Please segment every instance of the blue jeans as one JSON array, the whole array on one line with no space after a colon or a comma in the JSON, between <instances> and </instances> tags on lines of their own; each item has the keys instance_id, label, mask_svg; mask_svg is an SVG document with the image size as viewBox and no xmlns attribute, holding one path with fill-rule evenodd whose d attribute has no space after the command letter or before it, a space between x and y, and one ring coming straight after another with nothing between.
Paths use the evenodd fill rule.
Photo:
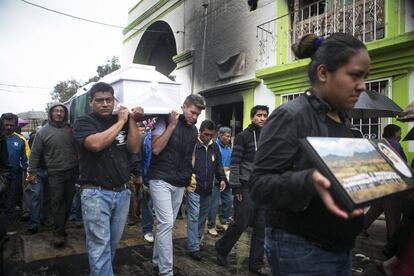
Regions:
<instances>
[{"instance_id":1,"label":"blue jeans","mask_svg":"<svg viewBox=\"0 0 414 276\"><path fill-rule=\"evenodd\" d=\"M310 275L319 276L323 275L352 276L352 261L350 251L340 252L334 252L328 251L319 247L299 236L294 235L279 229L266 228L265 233L265 250L267 255L267 259L272 271L272 275L289 276Z\"/></svg>"},{"instance_id":2,"label":"blue jeans","mask_svg":"<svg viewBox=\"0 0 414 276\"><path fill-rule=\"evenodd\" d=\"M220 202L220 198L222 203L221 210L221 215L219 216L221 224L226 224L230 215L233 203L233 197L231 188L227 185L224 191L220 192L220 188L218 185L214 185L212 194L210 210L208 214L208 229L214 228L216 223L216 215Z\"/></svg>"},{"instance_id":3,"label":"blue jeans","mask_svg":"<svg viewBox=\"0 0 414 276\"><path fill-rule=\"evenodd\" d=\"M187 195L187 201L188 205L187 214L187 247L189 252L194 252L200 250L200 244L201 238L204 232L206 219L207 217L211 200L211 195L200 195L195 192L189 192Z\"/></svg>"},{"instance_id":4,"label":"blue jeans","mask_svg":"<svg viewBox=\"0 0 414 276\"><path fill-rule=\"evenodd\" d=\"M36 175L36 183L30 186L31 201L31 205L30 212L31 210L30 223L33 226L37 226L46 219L47 215L48 207L45 203L46 203L47 183L47 178L48 176L47 169L38 168Z\"/></svg>"},{"instance_id":5,"label":"blue jeans","mask_svg":"<svg viewBox=\"0 0 414 276\"><path fill-rule=\"evenodd\" d=\"M143 197L144 202L141 206L141 214L142 218L141 225L143 232L144 235L148 233L152 233L153 227L153 217L152 213L153 205L152 200L149 194L148 194ZM149 190L144 190L143 193L149 193ZM145 187L144 189L149 189Z\"/></svg>"},{"instance_id":6,"label":"blue jeans","mask_svg":"<svg viewBox=\"0 0 414 276\"><path fill-rule=\"evenodd\" d=\"M90 268L90 275L113 275L112 263L118 243L122 236L128 213L131 193L128 188L120 192L115 192L96 188L98 189L83 189L81 193L81 199L83 220L86 237L87 248Z\"/></svg>"},{"instance_id":7,"label":"blue jeans","mask_svg":"<svg viewBox=\"0 0 414 276\"><path fill-rule=\"evenodd\" d=\"M75 194L73 198L72 205L70 211L70 215L69 215L71 220L73 219L77 221L82 221L82 217L81 198L81 192L82 190L78 188L76 188L76 190Z\"/></svg>"},{"instance_id":8,"label":"blue jeans","mask_svg":"<svg viewBox=\"0 0 414 276\"><path fill-rule=\"evenodd\" d=\"M183 197L184 191L184 187L176 187L162 180L156 179L151 179L149 182L151 196L153 203L153 205L157 220L157 224L155 240L154 244L152 261L154 266L158 266L160 275L166 275L173 276L173 247L172 234L173 228Z\"/></svg>"}]
</instances>

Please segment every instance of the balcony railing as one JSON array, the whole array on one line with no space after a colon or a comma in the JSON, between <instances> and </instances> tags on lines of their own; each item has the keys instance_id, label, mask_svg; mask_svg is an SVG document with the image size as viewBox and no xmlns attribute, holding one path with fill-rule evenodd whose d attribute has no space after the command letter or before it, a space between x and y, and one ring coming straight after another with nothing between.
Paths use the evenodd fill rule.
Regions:
<instances>
[{"instance_id":1,"label":"balcony railing","mask_svg":"<svg viewBox=\"0 0 414 276\"><path fill-rule=\"evenodd\" d=\"M362 41L367 42L380 39L385 37L385 0L323 0L317 1L305 6L300 6L300 0L288 0L290 13L285 15L289 17L289 29L284 31L283 37L287 37L287 41L279 44L279 48L286 45L288 56L293 58L290 52L289 45L295 43L305 34L310 33L314 33L318 35L325 35L336 32L345 32L353 35ZM278 53L276 51L278 41L282 36L281 29L277 27L281 18L260 24L257 28L257 33L258 53L257 58L258 68L270 66L277 64Z\"/></svg>"},{"instance_id":2,"label":"balcony railing","mask_svg":"<svg viewBox=\"0 0 414 276\"><path fill-rule=\"evenodd\" d=\"M257 62L260 68L275 65L276 59L277 26L277 20L272 20L257 26L256 38L257 44Z\"/></svg>"}]
</instances>

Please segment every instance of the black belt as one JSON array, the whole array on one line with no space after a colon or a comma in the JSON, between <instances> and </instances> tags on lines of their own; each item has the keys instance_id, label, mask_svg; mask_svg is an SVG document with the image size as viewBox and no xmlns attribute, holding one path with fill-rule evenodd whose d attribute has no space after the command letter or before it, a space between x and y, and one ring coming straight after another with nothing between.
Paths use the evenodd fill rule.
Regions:
<instances>
[{"instance_id":1,"label":"black belt","mask_svg":"<svg viewBox=\"0 0 414 276\"><path fill-rule=\"evenodd\" d=\"M110 188L104 187L99 185L85 184L81 186L81 189L93 189L106 190L116 192L120 192L124 190L128 189L128 188L127 184L125 184L118 186Z\"/></svg>"}]
</instances>

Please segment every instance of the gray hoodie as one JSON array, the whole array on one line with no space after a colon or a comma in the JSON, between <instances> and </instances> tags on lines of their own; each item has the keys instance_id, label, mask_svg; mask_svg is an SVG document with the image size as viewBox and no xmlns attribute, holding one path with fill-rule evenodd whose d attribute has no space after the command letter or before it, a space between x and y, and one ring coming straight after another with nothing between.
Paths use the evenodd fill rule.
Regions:
<instances>
[{"instance_id":1,"label":"gray hoodie","mask_svg":"<svg viewBox=\"0 0 414 276\"><path fill-rule=\"evenodd\" d=\"M49 120L47 124L40 128L35 137L31 150L31 154L29 160L29 167L28 171L30 175L35 175L40 160L43 155L48 172L66 171L75 167L78 166L78 156L74 139L73 140L72 130L67 123L68 119L68 110L62 103L57 103L50 106L48 114L49 116ZM57 106L61 106L65 109L64 124L59 125L53 122L51 113L52 109Z\"/></svg>"}]
</instances>

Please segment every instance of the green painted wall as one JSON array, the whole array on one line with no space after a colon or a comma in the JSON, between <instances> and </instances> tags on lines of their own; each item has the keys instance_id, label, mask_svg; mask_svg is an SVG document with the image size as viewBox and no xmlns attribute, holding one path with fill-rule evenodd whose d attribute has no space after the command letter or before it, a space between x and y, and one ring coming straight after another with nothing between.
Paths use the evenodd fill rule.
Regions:
<instances>
[{"instance_id":1,"label":"green painted wall","mask_svg":"<svg viewBox=\"0 0 414 276\"><path fill-rule=\"evenodd\" d=\"M385 36L387 38L401 34L405 32L405 1L413 1L411 0L386 0L385 4L386 22Z\"/></svg>"},{"instance_id":2,"label":"green painted wall","mask_svg":"<svg viewBox=\"0 0 414 276\"><path fill-rule=\"evenodd\" d=\"M243 92L243 99L244 103L243 112L243 129L245 129L251 122L250 115L250 111L252 107L253 109L254 103L254 89L253 89Z\"/></svg>"},{"instance_id":3,"label":"green painted wall","mask_svg":"<svg viewBox=\"0 0 414 276\"><path fill-rule=\"evenodd\" d=\"M409 75L405 75L393 78L392 87L392 97L393 101L403 108L405 108L409 103L409 95L407 92L409 88ZM408 163L411 164L411 161L414 157L414 152L409 152L408 141L401 141L401 144L407 157L409 161ZM403 139L410 129L408 123L402 123L397 121L394 118L392 123L400 126L402 130L402 137Z\"/></svg>"},{"instance_id":4,"label":"green painted wall","mask_svg":"<svg viewBox=\"0 0 414 276\"><path fill-rule=\"evenodd\" d=\"M287 1L283 1L277 0L277 17L279 18L277 21L277 31L278 35L277 40L277 49L280 49L280 51L276 51L276 65L285 64L289 61L288 60L287 50L289 46L289 16L286 16L289 12Z\"/></svg>"}]
</instances>

